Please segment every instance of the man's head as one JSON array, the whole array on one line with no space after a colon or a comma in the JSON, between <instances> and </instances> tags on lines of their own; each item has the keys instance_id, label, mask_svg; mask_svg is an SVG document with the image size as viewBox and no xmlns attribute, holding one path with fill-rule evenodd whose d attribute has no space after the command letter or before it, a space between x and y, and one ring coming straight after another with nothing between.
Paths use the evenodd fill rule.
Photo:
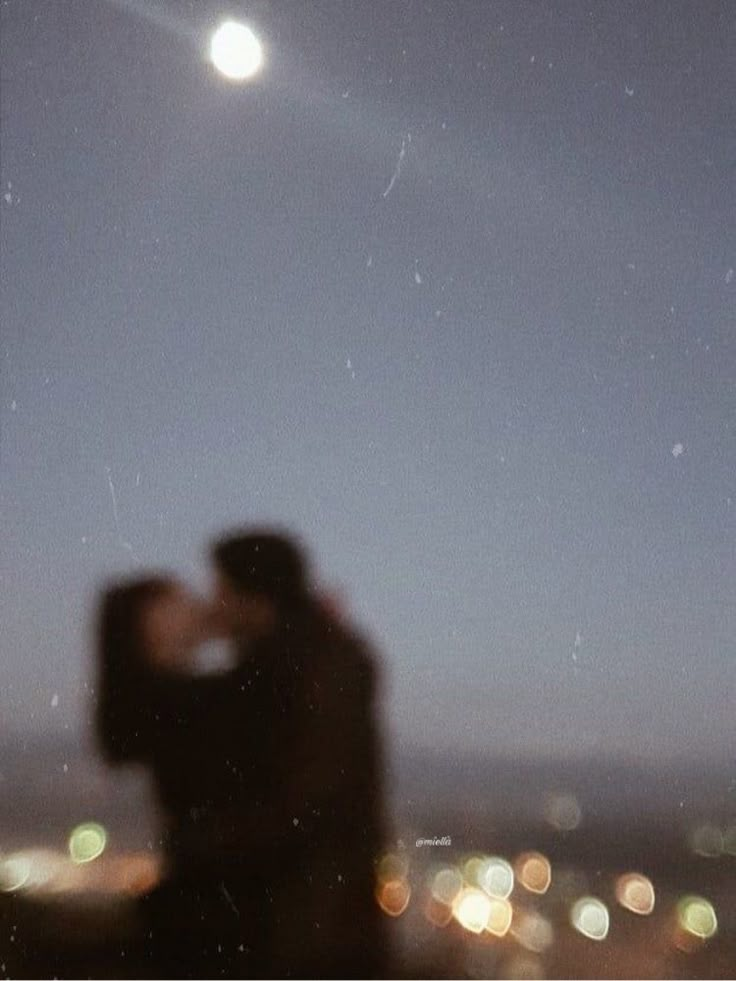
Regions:
<instances>
[{"instance_id":1,"label":"man's head","mask_svg":"<svg viewBox=\"0 0 736 981\"><path fill-rule=\"evenodd\" d=\"M285 614L303 604L307 594L307 576L305 559L301 548L287 535L268 529L255 529L228 534L214 543L211 552L217 574L216 605L227 632L238 637L255 637L270 633Z\"/></svg>"}]
</instances>

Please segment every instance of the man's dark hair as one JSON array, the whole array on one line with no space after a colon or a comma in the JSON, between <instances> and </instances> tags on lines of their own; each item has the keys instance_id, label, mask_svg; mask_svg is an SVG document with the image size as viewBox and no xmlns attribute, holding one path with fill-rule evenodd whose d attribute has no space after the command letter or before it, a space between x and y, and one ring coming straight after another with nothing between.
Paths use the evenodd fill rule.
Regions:
<instances>
[{"instance_id":1,"label":"man's dark hair","mask_svg":"<svg viewBox=\"0 0 736 981\"><path fill-rule=\"evenodd\" d=\"M286 534L268 529L257 529L231 533L217 540L210 551L216 567L237 591L262 594L282 606L301 602L307 597L307 575L305 555L296 541Z\"/></svg>"}]
</instances>

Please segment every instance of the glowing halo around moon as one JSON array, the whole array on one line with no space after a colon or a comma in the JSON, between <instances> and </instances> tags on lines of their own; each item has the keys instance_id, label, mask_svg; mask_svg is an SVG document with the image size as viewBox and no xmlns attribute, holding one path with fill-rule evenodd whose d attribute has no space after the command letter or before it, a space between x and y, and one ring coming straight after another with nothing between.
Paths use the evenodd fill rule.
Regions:
<instances>
[{"instance_id":1,"label":"glowing halo around moon","mask_svg":"<svg viewBox=\"0 0 736 981\"><path fill-rule=\"evenodd\" d=\"M257 74L263 63L263 50L260 42L251 29L244 24L233 21L225 21L215 30L210 43L210 58L216 69L230 81L245 81Z\"/></svg>"}]
</instances>

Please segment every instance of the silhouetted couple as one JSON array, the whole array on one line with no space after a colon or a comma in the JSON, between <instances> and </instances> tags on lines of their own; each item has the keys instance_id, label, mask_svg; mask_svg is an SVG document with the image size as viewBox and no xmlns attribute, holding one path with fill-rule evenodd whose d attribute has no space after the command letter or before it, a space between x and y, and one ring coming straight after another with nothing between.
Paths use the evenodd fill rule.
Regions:
<instances>
[{"instance_id":1,"label":"silhouetted couple","mask_svg":"<svg viewBox=\"0 0 736 981\"><path fill-rule=\"evenodd\" d=\"M382 842L381 760L374 710L376 669L367 645L312 592L301 550L286 535L257 530L225 537L211 548L217 587L211 601L204 602L171 576L152 576L118 584L102 596L99 624L98 734L107 760L116 763L139 762L151 770L160 806L165 869L162 883L141 902L151 974L161 976L373 977L383 974L386 951L380 913L374 899L373 864ZM232 666L218 673L197 674L194 660L200 644L217 636L232 644Z\"/></svg>"}]
</instances>

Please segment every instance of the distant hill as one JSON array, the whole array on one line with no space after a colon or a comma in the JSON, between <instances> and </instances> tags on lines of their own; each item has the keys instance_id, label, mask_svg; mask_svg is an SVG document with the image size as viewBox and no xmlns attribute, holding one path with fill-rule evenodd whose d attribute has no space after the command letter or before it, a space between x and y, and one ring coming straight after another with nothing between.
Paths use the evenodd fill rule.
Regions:
<instances>
[{"instance_id":1,"label":"distant hill","mask_svg":"<svg viewBox=\"0 0 736 981\"><path fill-rule=\"evenodd\" d=\"M610 827L626 828L629 835L658 836L663 828L680 837L697 822L736 822L736 766L714 762L704 765L673 763L658 767L606 760L547 760L496 758L473 755L456 756L400 746L393 754L386 784L395 826L416 828L428 835L457 834L461 826L469 836L479 828L528 828L541 842L551 806L579 807L580 834L605 832ZM97 819L111 830L111 842L123 847L155 847L157 823L151 790L145 774L133 768L109 769L79 737L71 734L48 738L7 738L0 747L0 852L22 844L63 845L70 828L82 820Z\"/></svg>"},{"instance_id":2,"label":"distant hill","mask_svg":"<svg viewBox=\"0 0 736 981\"><path fill-rule=\"evenodd\" d=\"M26 738L6 739L0 746L0 852L21 845L45 844L63 848L68 832L75 824L92 819L102 822L113 834L110 842L127 849L154 846L156 823L152 796L146 775L134 768L110 769L76 736L63 734L50 738Z\"/></svg>"},{"instance_id":3,"label":"distant hill","mask_svg":"<svg viewBox=\"0 0 736 981\"><path fill-rule=\"evenodd\" d=\"M636 819L657 821L678 816L687 822L704 818L724 820L736 818L736 764L712 760L705 763L671 761L658 766L614 759L534 759L473 755L451 756L437 751L402 749L395 755L392 782L396 803L401 811L410 811L414 808L462 806L465 810L479 810L500 820L533 820L541 815L550 795L571 794L577 799L586 822Z\"/></svg>"}]
</instances>

